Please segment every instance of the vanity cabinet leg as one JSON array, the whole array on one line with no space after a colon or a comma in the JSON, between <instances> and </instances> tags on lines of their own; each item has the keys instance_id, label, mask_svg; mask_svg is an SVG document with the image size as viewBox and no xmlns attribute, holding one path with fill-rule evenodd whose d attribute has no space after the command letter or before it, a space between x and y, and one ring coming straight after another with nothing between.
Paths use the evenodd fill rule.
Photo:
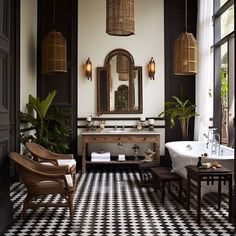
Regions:
<instances>
[{"instance_id":1,"label":"vanity cabinet leg","mask_svg":"<svg viewBox=\"0 0 236 236\"><path fill-rule=\"evenodd\" d=\"M88 145L84 144L82 146L82 173L86 173L86 154L87 152L86 151L87 147L86 146Z\"/></svg>"},{"instance_id":2,"label":"vanity cabinet leg","mask_svg":"<svg viewBox=\"0 0 236 236\"><path fill-rule=\"evenodd\" d=\"M160 154L159 147L158 143L153 143L153 152L155 152L156 158L155 158L157 162L157 165L160 166Z\"/></svg>"},{"instance_id":3,"label":"vanity cabinet leg","mask_svg":"<svg viewBox=\"0 0 236 236\"><path fill-rule=\"evenodd\" d=\"M191 190L190 187L190 181L191 183L189 173L187 176L187 193L186 191L187 197L187 211L191 210L190 209L190 199L191 201L190 193L191 195L190 190Z\"/></svg>"}]
</instances>

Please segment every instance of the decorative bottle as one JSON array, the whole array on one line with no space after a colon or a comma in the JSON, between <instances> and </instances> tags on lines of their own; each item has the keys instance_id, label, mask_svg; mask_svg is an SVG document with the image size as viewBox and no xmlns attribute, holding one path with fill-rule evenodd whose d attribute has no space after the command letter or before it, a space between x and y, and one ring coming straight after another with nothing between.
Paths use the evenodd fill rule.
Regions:
<instances>
[{"instance_id":1,"label":"decorative bottle","mask_svg":"<svg viewBox=\"0 0 236 236\"><path fill-rule=\"evenodd\" d=\"M201 167L202 165L202 157L198 157L198 160L197 167Z\"/></svg>"}]
</instances>

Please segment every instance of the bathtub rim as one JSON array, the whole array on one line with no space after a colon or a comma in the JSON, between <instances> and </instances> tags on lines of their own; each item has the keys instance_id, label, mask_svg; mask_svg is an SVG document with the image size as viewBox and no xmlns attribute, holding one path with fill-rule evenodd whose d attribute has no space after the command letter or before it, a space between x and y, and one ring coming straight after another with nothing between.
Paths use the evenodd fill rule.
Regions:
<instances>
[{"instance_id":1,"label":"bathtub rim","mask_svg":"<svg viewBox=\"0 0 236 236\"><path fill-rule=\"evenodd\" d=\"M194 155L190 155L192 154L190 150L189 153L185 152L181 152L174 147L179 144L183 144L187 146L189 144L198 144L207 145L207 142L201 141L172 141L165 143L165 148L167 148L169 152L171 158L171 155L170 150L173 152L182 156L194 158L197 158L199 155L198 156ZM234 158L234 150L233 148L222 145L219 146L225 150L232 151L233 153L232 155L226 155L220 156L222 155L208 156L209 160L231 160L236 158Z\"/></svg>"}]
</instances>

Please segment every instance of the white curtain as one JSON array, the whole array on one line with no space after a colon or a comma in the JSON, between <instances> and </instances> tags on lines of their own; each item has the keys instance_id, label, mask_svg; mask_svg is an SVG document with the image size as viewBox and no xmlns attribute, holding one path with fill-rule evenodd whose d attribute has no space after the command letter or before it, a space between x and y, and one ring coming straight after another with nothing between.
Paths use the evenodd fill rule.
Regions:
<instances>
[{"instance_id":1,"label":"white curtain","mask_svg":"<svg viewBox=\"0 0 236 236\"><path fill-rule=\"evenodd\" d=\"M209 0L198 0L198 8L197 31L197 39L199 52L198 74L196 76L196 110L199 115L195 117L195 122L194 139L200 141L205 140L204 133L207 133L208 128L210 124L209 120L212 114L212 98L210 94L212 91L213 71L211 53L210 49L212 45L212 7L213 3Z\"/></svg>"}]
</instances>

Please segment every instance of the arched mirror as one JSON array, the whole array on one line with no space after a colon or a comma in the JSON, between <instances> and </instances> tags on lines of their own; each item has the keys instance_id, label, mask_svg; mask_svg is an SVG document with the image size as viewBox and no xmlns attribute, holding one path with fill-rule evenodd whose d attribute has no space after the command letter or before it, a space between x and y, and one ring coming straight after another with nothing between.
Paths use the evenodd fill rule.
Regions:
<instances>
[{"instance_id":1,"label":"arched mirror","mask_svg":"<svg viewBox=\"0 0 236 236\"><path fill-rule=\"evenodd\" d=\"M112 113L116 114L123 113L142 113L142 67L135 66L133 57L129 52L123 49L115 49L108 54L105 59L104 67L97 67L97 114L107 114Z\"/></svg>"}]
</instances>

